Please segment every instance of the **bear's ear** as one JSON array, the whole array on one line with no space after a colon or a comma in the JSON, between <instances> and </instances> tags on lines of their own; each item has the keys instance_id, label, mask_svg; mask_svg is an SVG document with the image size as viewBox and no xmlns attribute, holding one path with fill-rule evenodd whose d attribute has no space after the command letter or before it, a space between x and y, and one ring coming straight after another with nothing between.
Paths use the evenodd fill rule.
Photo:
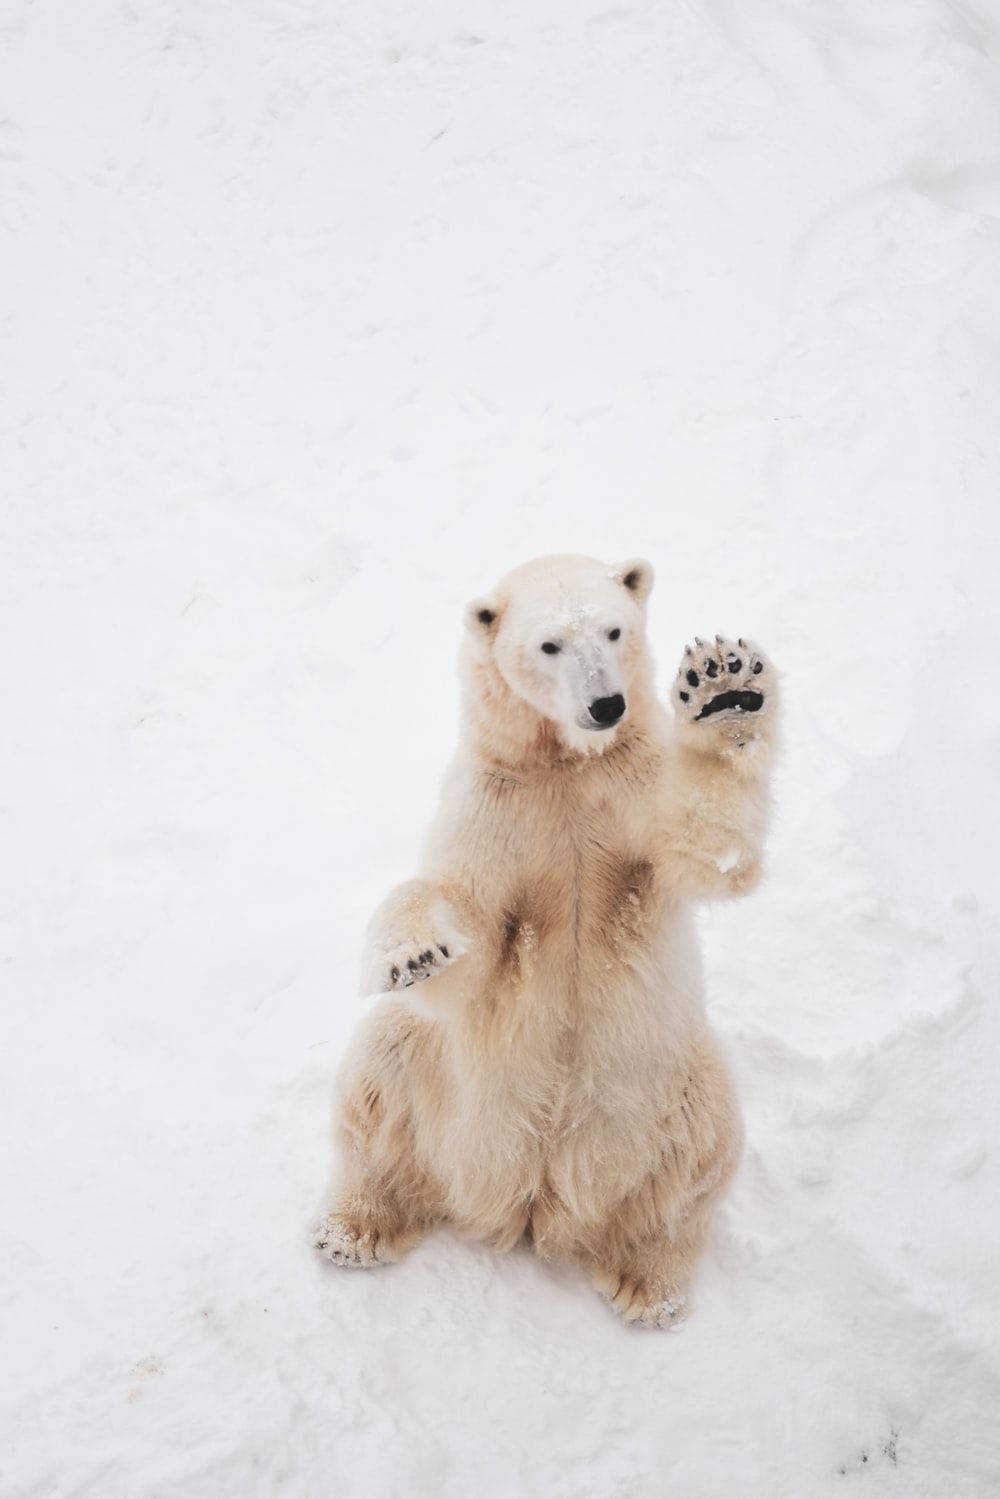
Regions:
<instances>
[{"instance_id":1,"label":"bear's ear","mask_svg":"<svg viewBox=\"0 0 1000 1499\"><path fill-rule=\"evenodd\" d=\"M614 568L613 577L627 589L640 604L644 602L651 591L655 577L654 569L646 559L633 558Z\"/></svg>"},{"instance_id":2,"label":"bear's ear","mask_svg":"<svg viewBox=\"0 0 1000 1499\"><path fill-rule=\"evenodd\" d=\"M497 603L488 599L478 599L466 606L465 615L466 624L473 636L481 641L490 641L495 636L501 612Z\"/></svg>"}]
</instances>

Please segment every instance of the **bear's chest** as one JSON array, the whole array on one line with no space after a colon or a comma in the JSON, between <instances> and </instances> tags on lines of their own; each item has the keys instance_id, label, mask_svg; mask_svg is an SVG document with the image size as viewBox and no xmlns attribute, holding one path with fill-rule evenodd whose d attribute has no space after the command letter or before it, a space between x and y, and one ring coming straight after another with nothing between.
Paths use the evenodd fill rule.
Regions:
<instances>
[{"instance_id":1,"label":"bear's chest","mask_svg":"<svg viewBox=\"0 0 1000 1499\"><path fill-rule=\"evenodd\" d=\"M518 807L522 836L509 843L516 853L508 859L494 922L494 939L502 969L522 977L545 961L564 966L591 956L598 965L627 956L627 950L643 942L661 900L649 824L630 798L616 800L609 795L582 797L569 792L540 808ZM534 826L535 836L523 836L527 827Z\"/></svg>"}]
</instances>

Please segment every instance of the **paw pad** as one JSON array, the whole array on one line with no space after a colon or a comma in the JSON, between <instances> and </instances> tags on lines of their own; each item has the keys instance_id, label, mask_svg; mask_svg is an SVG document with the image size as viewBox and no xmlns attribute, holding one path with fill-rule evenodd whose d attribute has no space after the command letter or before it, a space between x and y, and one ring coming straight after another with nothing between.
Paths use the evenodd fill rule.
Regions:
<instances>
[{"instance_id":1,"label":"paw pad","mask_svg":"<svg viewBox=\"0 0 1000 1499\"><path fill-rule=\"evenodd\" d=\"M767 701L767 679L760 680L767 669L766 657L741 637L735 646L721 636L716 636L714 648L696 637L695 648L686 647L675 685L675 697L685 721L694 723L715 718L718 724L730 725L736 720L760 713Z\"/></svg>"}]
</instances>

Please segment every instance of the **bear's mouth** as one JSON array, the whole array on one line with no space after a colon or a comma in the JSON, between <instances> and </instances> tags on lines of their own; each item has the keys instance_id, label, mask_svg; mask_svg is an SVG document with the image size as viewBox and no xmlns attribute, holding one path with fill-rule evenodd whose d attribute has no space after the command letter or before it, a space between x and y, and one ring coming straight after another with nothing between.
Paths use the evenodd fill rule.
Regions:
<instances>
[{"instance_id":1,"label":"bear's mouth","mask_svg":"<svg viewBox=\"0 0 1000 1499\"><path fill-rule=\"evenodd\" d=\"M731 709L737 709L748 712L756 712L762 707L764 700L763 695L750 689L727 691L712 698L695 717L697 721L713 714Z\"/></svg>"}]
</instances>

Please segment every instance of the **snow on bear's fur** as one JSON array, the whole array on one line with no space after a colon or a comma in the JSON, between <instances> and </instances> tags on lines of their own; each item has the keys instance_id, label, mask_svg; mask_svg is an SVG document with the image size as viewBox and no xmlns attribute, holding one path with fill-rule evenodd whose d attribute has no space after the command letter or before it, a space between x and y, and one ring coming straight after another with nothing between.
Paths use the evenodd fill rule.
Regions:
<instances>
[{"instance_id":1,"label":"snow on bear's fur","mask_svg":"<svg viewBox=\"0 0 1000 1499\"><path fill-rule=\"evenodd\" d=\"M468 610L461 741L427 843L421 876L393 891L371 921L365 965L365 989L388 992L362 1025L342 1067L339 1095L340 1162L331 1210L317 1231L317 1246L336 1263L361 1266L396 1260L437 1223L446 1221L505 1250L527 1237L539 1254L582 1262L625 1321L668 1327L680 1314L712 1205L737 1165L742 1131L730 1079L706 1019L691 903L749 889L759 874L776 703L774 675L763 652L743 640L688 647L672 688L673 720L655 696L644 621L653 568L639 559L614 568L588 558L558 555L521 566Z\"/></svg>"}]
</instances>

